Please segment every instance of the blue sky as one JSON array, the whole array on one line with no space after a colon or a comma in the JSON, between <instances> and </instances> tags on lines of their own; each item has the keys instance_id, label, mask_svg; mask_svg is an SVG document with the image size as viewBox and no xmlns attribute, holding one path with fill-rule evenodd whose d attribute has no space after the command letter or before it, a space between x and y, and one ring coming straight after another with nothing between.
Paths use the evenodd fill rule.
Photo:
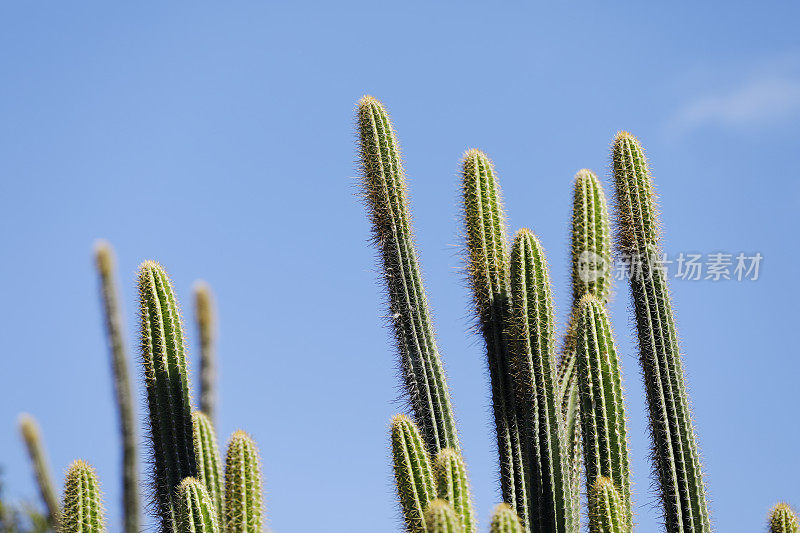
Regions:
<instances>
[{"instance_id":1,"label":"blue sky","mask_svg":"<svg viewBox=\"0 0 800 533\"><path fill-rule=\"evenodd\" d=\"M502 181L511 228L532 227L549 253L560 329L568 308L568 230L571 178L578 169L589 166L607 179L610 141L620 128L635 133L647 149L658 185L668 253L760 252L764 257L758 281L672 281L672 290L716 528L720 531L759 531L769 506L781 498L800 506L796 386L800 368L796 351L798 239L792 237L800 196L797 127L800 122L800 45L795 31L800 9L789 1L759 9L737 2L684 5L568 4L407 3L394 9L371 3L179 3L95 4L4 4L0 9L0 236L4 293L0 316L4 363L0 378L0 462L10 497L35 501L36 489L15 426L22 410L39 418L57 478L77 456L94 463L104 483L112 530L120 530L119 449L109 370L91 255L93 240L106 237L117 249L131 349L135 346L134 272L142 259L157 259L168 268L185 311L192 354L197 353L190 303L192 282L202 277L214 287L220 314L221 397L220 440L241 426L255 435L262 453L269 524L277 532L304 531L321 524L331 531L399 530L387 446L388 418L401 409L393 347L380 317L384 313L364 209L357 198L354 104L366 92L382 100L391 112L404 152L420 255L483 527L498 496L484 353L470 328L469 299L462 272L457 170L464 149L479 146L493 158ZM638 531L658 531L658 509L650 475L644 397L632 334L627 287L617 282L611 310L625 373ZM137 416L144 417L141 389Z\"/></svg>"}]
</instances>

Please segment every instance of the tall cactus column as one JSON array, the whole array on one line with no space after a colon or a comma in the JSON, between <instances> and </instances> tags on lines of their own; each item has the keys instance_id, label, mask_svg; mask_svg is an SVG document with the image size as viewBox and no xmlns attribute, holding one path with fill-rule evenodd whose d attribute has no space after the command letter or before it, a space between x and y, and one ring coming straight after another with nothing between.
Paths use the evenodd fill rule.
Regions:
<instances>
[{"instance_id":1,"label":"tall cactus column","mask_svg":"<svg viewBox=\"0 0 800 533\"><path fill-rule=\"evenodd\" d=\"M659 222L657 218L654 192L645 155L638 141L627 132L620 132L613 143L613 167L616 192L617 239L620 251L631 259L630 279L631 290L635 311L641 361L649 409L655 469L658 478L666 528L669 533L706 533L711 531L705 488L684 378L675 325L665 273L656 263L659 252Z\"/></svg>"}]
</instances>

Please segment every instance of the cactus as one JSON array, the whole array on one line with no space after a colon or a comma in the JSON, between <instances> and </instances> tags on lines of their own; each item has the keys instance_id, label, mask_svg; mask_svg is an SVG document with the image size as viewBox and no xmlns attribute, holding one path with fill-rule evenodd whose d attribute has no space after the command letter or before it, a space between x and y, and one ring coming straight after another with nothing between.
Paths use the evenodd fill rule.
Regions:
<instances>
[{"instance_id":1,"label":"cactus","mask_svg":"<svg viewBox=\"0 0 800 533\"><path fill-rule=\"evenodd\" d=\"M438 497L449 502L459 518L464 533L472 533L476 530L468 477L464 461L458 452L446 447L437 454L434 464L435 484L437 488Z\"/></svg>"},{"instance_id":2,"label":"cactus","mask_svg":"<svg viewBox=\"0 0 800 533\"><path fill-rule=\"evenodd\" d=\"M216 334L216 319L212 292L209 285L203 281L199 281L194 284L195 316L200 342L200 410L208 416L212 423L216 423L216 406L217 394L216 390L217 372L217 366L215 340Z\"/></svg>"},{"instance_id":3,"label":"cactus","mask_svg":"<svg viewBox=\"0 0 800 533\"><path fill-rule=\"evenodd\" d=\"M798 524L798 520L797 516L788 504L784 503L778 503L770 511L768 522L770 533L797 533L800 528Z\"/></svg>"},{"instance_id":4,"label":"cactus","mask_svg":"<svg viewBox=\"0 0 800 533\"><path fill-rule=\"evenodd\" d=\"M34 472L40 495L47 508L48 522L52 528L57 524L60 508L52 480L52 476L38 424L32 416L27 414L21 414L19 421L20 431L27 449Z\"/></svg>"},{"instance_id":5,"label":"cactus","mask_svg":"<svg viewBox=\"0 0 800 533\"><path fill-rule=\"evenodd\" d=\"M223 476L219 450L212 422L206 414L199 411L192 412L193 440L198 475L197 479L203 484L217 512L217 523L221 525L224 521L223 488Z\"/></svg>"},{"instance_id":6,"label":"cactus","mask_svg":"<svg viewBox=\"0 0 800 533\"><path fill-rule=\"evenodd\" d=\"M264 519L263 498L263 485L258 450L254 441L245 431L238 430L231 437L227 449L225 475L225 531L240 533L261 533Z\"/></svg>"},{"instance_id":7,"label":"cactus","mask_svg":"<svg viewBox=\"0 0 800 533\"><path fill-rule=\"evenodd\" d=\"M632 519L629 456L620 364L617 354L609 319L601 302L591 294L586 294L579 303L574 342L577 358L577 377L581 406L580 411L581 415L584 459L587 493L591 491L599 477L609 478L619 489L621 498L620 512L625 516L626 531L632 530Z\"/></svg>"},{"instance_id":8,"label":"cactus","mask_svg":"<svg viewBox=\"0 0 800 533\"><path fill-rule=\"evenodd\" d=\"M588 496L589 506L589 533L623 533L631 531L626 515L621 497L614 484L608 477L598 477L589 490Z\"/></svg>"},{"instance_id":9,"label":"cactus","mask_svg":"<svg viewBox=\"0 0 800 533\"><path fill-rule=\"evenodd\" d=\"M412 234L405 179L396 138L387 113L382 104L370 96L364 96L358 104L358 121L363 194L372 220L374 241L379 249L389 299L389 312L403 372L405 389L417 423L422 430L429 453L435 453L446 447L458 449L458 441L452 409L443 369L435 339L431 315L428 306Z\"/></svg>"},{"instance_id":10,"label":"cactus","mask_svg":"<svg viewBox=\"0 0 800 533\"><path fill-rule=\"evenodd\" d=\"M174 501L178 484L186 477L196 477L197 471L193 444L188 373L181 318L170 280L162 267L153 261L146 261L140 267L138 277L140 308L141 348L149 410L150 436L154 468L153 478L155 497L163 528L166 533L173 531L177 509Z\"/></svg>"},{"instance_id":11,"label":"cactus","mask_svg":"<svg viewBox=\"0 0 800 533\"><path fill-rule=\"evenodd\" d=\"M98 533L105 532L104 511L99 483L94 469L87 463L81 460L76 460L70 465L65 478L63 505L57 529L59 533Z\"/></svg>"},{"instance_id":12,"label":"cactus","mask_svg":"<svg viewBox=\"0 0 800 533\"><path fill-rule=\"evenodd\" d=\"M98 241L95 245L95 261L100 280L102 305L104 312L106 330L112 363L112 371L117 408L119 415L119 427L122 439L122 453L124 529L126 533L140 533L140 508L137 440L135 414L129 374L129 360L124 341L124 323L120 306L115 271L115 259L112 247L106 241Z\"/></svg>"},{"instance_id":13,"label":"cactus","mask_svg":"<svg viewBox=\"0 0 800 533\"><path fill-rule=\"evenodd\" d=\"M528 481L530 524L531 531L554 533L572 532L575 526L573 506L578 504L572 497L563 440L563 424L555 395L554 324L550 279L543 250L537 238L528 230L522 229L516 234L511 253L511 276L512 306L510 332L513 341L512 360L520 410L518 417L522 420Z\"/></svg>"},{"instance_id":14,"label":"cactus","mask_svg":"<svg viewBox=\"0 0 800 533\"><path fill-rule=\"evenodd\" d=\"M495 508L492 514L490 526L490 533L522 533L525 531L517 514L512 507L505 503L500 503Z\"/></svg>"},{"instance_id":15,"label":"cactus","mask_svg":"<svg viewBox=\"0 0 800 533\"><path fill-rule=\"evenodd\" d=\"M177 490L178 508L178 526L177 530L181 533L218 533L219 529L217 513L213 500L206 490L204 483L192 477L187 477L180 483Z\"/></svg>"},{"instance_id":16,"label":"cactus","mask_svg":"<svg viewBox=\"0 0 800 533\"><path fill-rule=\"evenodd\" d=\"M424 514L426 533L463 533L463 524L452 506L448 501L441 499L433 499Z\"/></svg>"},{"instance_id":17,"label":"cactus","mask_svg":"<svg viewBox=\"0 0 800 533\"><path fill-rule=\"evenodd\" d=\"M657 218L654 192L645 155L638 141L626 131L616 136L613 147L617 237L619 250L630 260L630 287L635 311L640 353L649 411L654 464L659 484L666 530L671 533L687 532L708 533L711 529L700 458L695 436L665 272L657 264L659 252L659 223Z\"/></svg>"},{"instance_id":18,"label":"cactus","mask_svg":"<svg viewBox=\"0 0 800 533\"><path fill-rule=\"evenodd\" d=\"M436 487L430 460L421 435L415 424L406 415L396 415L392 420L390 428L394 476L399 501L407 533L425 532L424 512L428 504L436 496Z\"/></svg>"},{"instance_id":19,"label":"cactus","mask_svg":"<svg viewBox=\"0 0 800 533\"><path fill-rule=\"evenodd\" d=\"M466 151L462 161L462 189L467 258L467 269L478 324L484 339L487 355L500 468L500 478L503 500L511 504L527 524L528 517L528 498L525 477L521 428L510 366L509 343L506 329L509 318L510 294L505 222L499 185L493 165L486 155L477 149Z\"/></svg>"}]
</instances>

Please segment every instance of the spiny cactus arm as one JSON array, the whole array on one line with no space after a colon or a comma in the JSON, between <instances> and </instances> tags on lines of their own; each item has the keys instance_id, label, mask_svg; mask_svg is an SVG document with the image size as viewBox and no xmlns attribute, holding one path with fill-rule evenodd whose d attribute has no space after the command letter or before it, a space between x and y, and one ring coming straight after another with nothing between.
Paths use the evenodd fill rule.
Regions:
<instances>
[{"instance_id":1,"label":"spiny cactus arm","mask_svg":"<svg viewBox=\"0 0 800 533\"><path fill-rule=\"evenodd\" d=\"M427 533L463 533L463 524L452 506L448 501L441 499L434 499L428 506L424 515Z\"/></svg>"},{"instance_id":2,"label":"spiny cactus arm","mask_svg":"<svg viewBox=\"0 0 800 533\"><path fill-rule=\"evenodd\" d=\"M123 495L124 529L126 533L140 533L140 506L137 437L134 403L131 387L128 356L124 338L124 325L115 272L116 268L113 249L107 241L98 241L95 245L95 260L101 286L101 295L107 336L111 354L114 387L119 418L119 425L123 447Z\"/></svg>"},{"instance_id":3,"label":"spiny cactus arm","mask_svg":"<svg viewBox=\"0 0 800 533\"><path fill-rule=\"evenodd\" d=\"M500 187L493 165L487 156L479 150L471 149L465 153L462 162L462 194L468 280L472 290L475 313L486 347L500 466L500 478L503 500L512 505L527 524L528 510L520 425L510 366L509 343L506 330L510 311L510 298L507 239Z\"/></svg>"},{"instance_id":4,"label":"spiny cactus arm","mask_svg":"<svg viewBox=\"0 0 800 533\"><path fill-rule=\"evenodd\" d=\"M632 514L629 459L626 422L620 365L608 316L603 305L596 297L587 293L580 301L578 307L578 320L575 337L575 347L577 355L577 378L581 404L581 417L587 493L591 491L597 479L601 477L609 478L618 488L621 498L620 512L624 513L627 528L632 530Z\"/></svg>"},{"instance_id":5,"label":"spiny cactus arm","mask_svg":"<svg viewBox=\"0 0 800 533\"><path fill-rule=\"evenodd\" d=\"M58 499L52 480L52 476L38 424L32 416L27 414L21 414L19 420L20 431L27 449L40 494L48 513L48 521L52 528L57 522L60 510Z\"/></svg>"},{"instance_id":6,"label":"spiny cactus arm","mask_svg":"<svg viewBox=\"0 0 800 533\"><path fill-rule=\"evenodd\" d=\"M206 414L196 410L192 413L193 431L193 440L199 481L203 484L217 511L218 516L217 523L221 525L224 521L223 478L222 466L216 436L212 422Z\"/></svg>"},{"instance_id":7,"label":"spiny cactus arm","mask_svg":"<svg viewBox=\"0 0 800 533\"><path fill-rule=\"evenodd\" d=\"M580 521L581 467L582 463L581 450L581 426L580 403L576 375L576 359L573 348L572 352L563 357L557 371L558 397L564 428L564 439L566 462L569 474L570 493L572 502L573 524L576 531L580 529Z\"/></svg>"},{"instance_id":8,"label":"spiny cactus arm","mask_svg":"<svg viewBox=\"0 0 800 533\"><path fill-rule=\"evenodd\" d=\"M149 411L150 430L149 434L154 468L152 480L155 497L164 532L172 532L176 519L177 507L174 501L178 484L186 477L195 477L197 472L193 440L188 371L183 331L178 305L168 276L160 265L152 261L146 261L139 267L138 284L140 307L140 337L142 358Z\"/></svg>"},{"instance_id":9,"label":"spiny cactus arm","mask_svg":"<svg viewBox=\"0 0 800 533\"><path fill-rule=\"evenodd\" d=\"M800 527L797 516L790 506L785 503L778 503L770 511L768 522L770 533L798 533Z\"/></svg>"},{"instance_id":10,"label":"spiny cactus arm","mask_svg":"<svg viewBox=\"0 0 800 533\"><path fill-rule=\"evenodd\" d=\"M435 482L429 457L421 435L415 424L406 415L396 415L392 420L390 428L392 454L395 483L407 533L417 533L425 531L424 512L431 500L435 498L436 493Z\"/></svg>"},{"instance_id":11,"label":"spiny cactus arm","mask_svg":"<svg viewBox=\"0 0 800 533\"><path fill-rule=\"evenodd\" d=\"M429 453L435 453L445 447L459 448L456 428L444 372L435 339L434 330L413 240L405 179L396 137L384 106L374 98L365 95L358 104L358 121L363 195L372 221L374 242L379 250L388 297L390 318L403 371L405 389L417 423L422 430Z\"/></svg>"},{"instance_id":12,"label":"spiny cactus arm","mask_svg":"<svg viewBox=\"0 0 800 533\"><path fill-rule=\"evenodd\" d=\"M200 341L200 410L208 416L211 421L215 423L217 394L216 386L217 378L216 331L216 317L213 297L210 286L205 281L199 281L194 284L195 315Z\"/></svg>"},{"instance_id":13,"label":"spiny cactus arm","mask_svg":"<svg viewBox=\"0 0 800 533\"><path fill-rule=\"evenodd\" d=\"M219 533L219 527L217 510L203 483L197 479L189 477L184 479L179 485L177 490L178 506L178 533Z\"/></svg>"},{"instance_id":14,"label":"spiny cactus arm","mask_svg":"<svg viewBox=\"0 0 800 533\"><path fill-rule=\"evenodd\" d=\"M525 531L516 512L508 504L502 503L496 506L492 514L490 526L490 533L524 533Z\"/></svg>"},{"instance_id":15,"label":"spiny cactus arm","mask_svg":"<svg viewBox=\"0 0 800 533\"><path fill-rule=\"evenodd\" d=\"M439 452L435 459L434 468L438 497L449 502L453 507L462 524L464 533L473 533L476 529L468 476L464 462L461 456L457 451L450 448L445 448Z\"/></svg>"},{"instance_id":16,"label":"spiny cactus arm","mask_svg":"<svg viewBox=\"0 0 800 533\"><path fill-rule=\"evenodd\" d=\"M510 329L513 342L512 357L518 401L518 417L523 421L526 465L525 470L528 475L529 519L531 530L552 533L572 532L575 526L573 506L579 503L572 499L560 407L556 396L553 309L549 274L543 249L537 238L526 228L516 234L511 253L512 312Z\"/></svg>"},{"instance_id":17,"label":"spiny cactus arm","mask_svg":"<svg viewBox=\"0 0 800 533\"><path fill-rule=\"evenodd\" d=\"M106 531L101 492L97 476L93 468L87 463L81 460L76 460L70 465L65 478L63 505L57 529L59 533L100 533Z\"/></svg>"},{"instance_id":18,"label":"spiny cactus arm","mask_svg":"<svg viewBox=\"0 0 800 533\"><path fill-rule=\"evenodd\" d=\"M626 519L626 514L623 510L624 504L619 493L611 480L605 477L598 477L590 488L588 497L589 503L589 533L627 533L633 531Z\"/></svg>"},{"instance_id":19,"label":"spiny cactus arm","mask_svg":"<svg viewBox=\"0 0 800 533\"><path fill-rule=\"evenodd\" d=\"M619 250L631 260L630 278L631 292L635 311L641 363L647 396L655 471L658 479L666 529L671 533L708 533L711 529L699 453L692 421L666 275L657 263L659 252L659 224L656 213L656 201L645 155L638 141L626 131L616 136L613 147L617 237Z\"/></svg>"},{"instance_id":20,"label":"spiny cactus arm","mask_svg":"<svg viewBox=\"0 0 800 533\"><path fill-rule=\"evenodd\" d=\"M232 435L227 449L225 475L225 531L241 533L261 533L264 519L263 486L259 454L254 440L246 433L240 430Z\"/></svg>"}]
</instances>

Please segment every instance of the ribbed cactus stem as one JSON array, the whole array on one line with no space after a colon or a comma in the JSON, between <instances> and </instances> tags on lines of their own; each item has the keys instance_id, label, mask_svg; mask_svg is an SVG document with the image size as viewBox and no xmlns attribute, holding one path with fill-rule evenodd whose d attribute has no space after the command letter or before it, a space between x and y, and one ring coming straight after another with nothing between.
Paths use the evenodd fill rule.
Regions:
<instances>
[{"instance_id":1,"label":"ribbed cactus stem","mask_svg":"<svg viewBox=\"0 0 800 533\"><path fill-rule=\"evenodd\" d=\"M463 524L452 506L448 501L441 499L434 499L429 505L424 515L427 533L463 533Z\"/></svg>"},{"instance_id":2,"label":"ribbed cactus stem","mask_svg":"<svg viewBox=\"0 0 800 533\"><path fill-rule=\"evenodd\" d=\"M154 469L153 476L155 497L162 523L162 529L168 533L172 531L176 518L177 507L174 500L178 484L186 477L195 477L197 473L193 442L188 373L183 330L178 305L169 279L163 268L153 261L146 261L140 266L138 280L140 307L140 333L142 358L149 411L150 437Z\"/></svg>"},{"instance_id":3,"label":"ribbed cactus stem","mask_svg":"<svg viewBox=\"0 0 800 533\"><path fill-rule=\"evenodd\" d=\"M61 514L57 529L59 533L100 533L106 531L101 491L95 471L89 464L81 460L76 460L70 465L65 478L63 505Z\"/></svg>"},{"instance_id":4,"label":"ribbed cactus stem","mask_svg":"<svg viewBox=\"0 0 800 533\"><path fill-rule=\"evenodd\" d=\"M213 425L209 417L200 411L192 412L193 431L193 439L197 468L197 478L204 486L217 512L217 523L221 525L224 521L223 486L223 472L217 440Z\"/></svg>"},{"instance_id":5,"label":"ribbed cactus stem","mask_svg":"<svg viewBox=\"0 0 800 533\"><path fill-rule=\"evenodd\" d=\"M517 514L512 507L505 503L501 503L496 506L492 514L490 526L490 533L522 533L525 531L521 523Z\"/></svg>"},{"instance_id":6,"label":"ribbed cactus stem","mask_svg":"<svg viewBox=\"0 0 800 533\"><path fill-rule=\"evenodd\" d=\"M425 531L424 513L430 501L436 497L436 491L435 482L429 457L419 430L414 423L406 415L396 415L392 420L390 428L392 456L395 481L398 497L407 533L417 533Z\"/></svg>"},{"instance_id":7,"label":"ribbed cactus stem","mask_svg":"<svg viewBox=\"0 0 800 533\"><path fill-rule=\"evenodd\" d=\"M442 364L435 339L433 325L423 284L412 234L405 179L398 144L388 115L382 104L370 96L364 96L358 104L358 121L363 193L372 223L374 241L379 250L389 303L389 316L393 329L404 377L405 390L413 410L415 420L422 430L430 454L446 447L459 448L455 422Z\"/></svg>"},{"instance_id":8,"label":"ribbed cactus stem","mask_svg":"<svg viewBox=\"0 0 800 533\"><path fill-rule=\"evenodd\" d=\"M124 326L116 276L115 256L112 247L105 241L98 241L95 245L95 261L100 280L102 301L107 337L110 351L115 395L119 419L119 426L122 442L122 470L124 529L126 533L140 533L140 503L136 422L129 368L129 361L124 338Z\"/></svg>"},{"instance_id":9,"label":"ribbed cactus stem","mask_svg":"<svg viewBox=\"0 0 800 533\"><path fill-rule=\"evenodd\" d=\"M666 528L669 533L708 533L711 529L699 453L693 426L675 325L665 271L659 266L659 222L657 218L655 196L646 158L638 141L626 131L616 136L613 147L617 237L619 249L630 261L630 283L636 318L641 363L647 396L653 448L654 469L658 478Z\"/></svg>"},{"instance_id":10,"label":"ribbed cactus stem","mask_svg":"<svg viewBox=\"0 0 800 533\"><path fill-rule=\"evenodd\" d=\"M465 153L462 163L462 193L466 242L468 279L472 290L475 313L486 347L500 467L500 478L503 500L513 506L527 523L528 514L521 428L513 385L507 331L510 309L510 294L506 227L498 179L492 163L483 152L473 149Z\"/></svg>"},{"instance_id":11,"label":"ribbed cactus stem","mask_svg":"<svg viewBox=\"0 0 800 533\"><path fill-rule=\"evenodd\" d=\"M785 503L778 503L770 511L768 522L770 533L797 533L800 529L797 516L790 506Z\"/></svg>"},{"instance_id":12,"label":"ribbed cactus stem","mask_svg":"<svg viewBox=\"0 0 800 533\"><path fill-rule=\"evenodd\" d=\"M607 477L598 477L589 490L588 498L589 502L589 533L623 533L631 531L626 515L622 499L613 482Z\"/></svg>"},{"instance_id":13,"label":"ribbed cactus stem","mask_svg":"<svg viewBox=\"0 0 800 533\"><path fill-rule=\"evenodd\" d=\"M217 392L216 388L217 376L216 335L216 317L213 296L210 286L205 281L198 281L194 285L195 316L200 342L200 410L207 415L212 422L216 423L216 414Z\"/></svg>"},{"instance_id":14,"label":"ribbed cactus stem","mask_svg":"<svg viewBox=\"0 0 800 533\"><path fill-rule=\"evenodd\" d=\"M197 479L189 477L184 479L179 485L177 490L178 508L178 533L219 533L219 526L217 512L213 501L206 490L205 485Z\"/></svg>"},{"instance_id":15,"label":"ribbed cactus stem","mask_svg":"<svg viewBox=\"0 0 800 533\"><path fill-rule=\"evenodd\" d=\"M45 451L45 447L38 424L32 416L27 414L22 414L19 419L20 432L27 449L39 491L46 508L48 516L48 522L52 527L57 523L60 510L60 506L53 483L51 472Z\"/></svg>"},{"instance_id":16,"label":"ribbed cactus stem","mask_svg":"<svg viewBox=\"0 0 800 533\"><path fill-rule=\"evenodd\" d=\"M476 530L475 521L468 477L465 465L461 456L457 451L446 447L437 454L434 464L435 482L439 498L448 501L453 507L461 522L464 533L471 533Z\"/></svg>"},{"instance_id":17,"label":"ribbed cactus stem","mask_svg":"<svg viewBox=\"0 0 800 533\"><path fill-rule=\"evenodd\" d=\"M529 530L545 533L572 532L574 527L573 496L570 489L570 476L566 461L566 453L560 407L556 398L553 306L549 274L543 249L537 238L526 228L516 234L511 253L512 312L510 329L513 342L513 365L519 410L518 417L523 421L526 469L528 476L529 510Z\"/></svg>"},{"instance_id":18,"label":"ribbed cactus stem","mask_svg":"<svg viewBox=\"0 0 800 533\"><path fill-rule=\"evenodd\" d=\"M227 450L225 474L225 531L240 533L262 533L264 518L263 485L260 462L257 446L251 437L243 431L236 431L231 437Z\"/></svg>"},{"instance_id":19,"label":"ribbed cactus stem","mask_svg":"<svg viewBox=\"0 0 800 533\"><path fill-rule=\"evenodd\" d=\"M632 531L632 516L629 455L620 363L618 357L608 316L601 302L590 293L581 298L578 308L578 320L575 333L575 346L577 357L577 378L580 397L584 459L587 493L591 491L597 479L601 477L608 478L616 485L622 498L620 511L625 515L626 531Z\"/></svg>"}]
</instances>

